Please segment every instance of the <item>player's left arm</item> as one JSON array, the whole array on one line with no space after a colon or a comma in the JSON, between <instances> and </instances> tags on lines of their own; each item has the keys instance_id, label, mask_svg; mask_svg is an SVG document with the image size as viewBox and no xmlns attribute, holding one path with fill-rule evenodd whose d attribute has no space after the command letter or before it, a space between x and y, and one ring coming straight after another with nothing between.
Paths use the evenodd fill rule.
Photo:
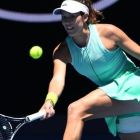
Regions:
<instances>
[{"instance_id":1,"label":"player's left arm","mask_svg":"<svg viewBox=\"0 0 140 140\"><path fill-rule=\"evenodd\" d=\"M140 46L129 37L127 37L129 36L125 34L122 30L117 27L112 25L112 29L111 27L112 33L112 38L115 42L116 45L120 47L126 52L132 56L138 59L139 61L140 59Z\"/></svg>"}]
</instances>

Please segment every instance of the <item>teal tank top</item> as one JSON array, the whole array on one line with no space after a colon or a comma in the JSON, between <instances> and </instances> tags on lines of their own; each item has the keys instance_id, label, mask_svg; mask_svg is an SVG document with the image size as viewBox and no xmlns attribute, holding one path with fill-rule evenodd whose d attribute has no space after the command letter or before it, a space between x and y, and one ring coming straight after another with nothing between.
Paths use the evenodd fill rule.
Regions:
<instances>
[{"instance_id":1,"label":"teal tank top","mask_svg":"<svg viewBox=\"0 0 140 140\"><path fill-rule=\"evenodd\" d=\"M71 63L78 73L85 76L95 83L100 86L103 86L111 82L116 78L120 77L123 74L128 70L130 70L136 67L134 63L130 60L122 50L120 47L114 51L110 51L105 48L102 43L99 36L98 32L96 28L96 25L92 24L89 25L90 34L87 46L81 48L75 44L71 36L68 36L66 39L67 44L71 55L72 61Z\"/></svg>"},{"instance_id":2,"label":"teal tank top","mask_svg":"<svg viewBox=\"0 0 140 140\"><path fill-rule=\"evenodd\" d=\"M95 84L99 85L100 88L103 87L103 91L105 90L108 95L112 94L112 90L113 89L108 89L108 85L106 91L105 89L106 85L114 84L113 80L120 79L120 84L121 86L123 82L126 82L119 78L122 77L127 72L135 71L137 68L133 62L129 59L123 50L119 47L114 51L110 51L105 48L100 39L98 32L96 28L96 25L92 24L89 25L90 34L87 46L83 47L82 48L76 45L73 40L69 35L66 39L72 60L71 64L75 69L80 74L85 76L95 83ZM117 117L118 116L115 117L105 118L107 124L110 132L115 136L116 136L116 120L119 116ZM118 94L118 89L120 88L119 86L115 93L114 94L110 96L116 99L120 99L124 100L129 99L133 99L135 98L133 92L127 94L131 96L128 98L125 97L127 96L123 96L123 90L121 90ZM125 115L123 116L120 117L127 117L127 115ZM137 115L137 113L133 113L133 115ZM136 81L135 78L134 81ZM128 115L128 116L132 116L130 115ZM130 83L132 82L131 80ZM111 90L111 91L107 91L110 90Z\"/></svg>"}]
</instances>

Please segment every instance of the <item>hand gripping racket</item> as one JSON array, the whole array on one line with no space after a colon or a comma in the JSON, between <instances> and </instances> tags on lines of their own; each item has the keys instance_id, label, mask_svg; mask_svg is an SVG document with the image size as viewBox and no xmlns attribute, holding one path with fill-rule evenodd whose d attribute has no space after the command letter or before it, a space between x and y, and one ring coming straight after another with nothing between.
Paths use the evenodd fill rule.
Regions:
<instances>
[{"instance_id":1,"label":"hand gripping racket","mask_svg":"<svg viewBox=\"0 0 140 140\"><path fill-rule=\"evenodd\" d=\"M35 113L22 118L16 118L8 116L6 116L2 114L0 114L0 140L12 140L18 130L25 124L38 119L44 116L45 115L45 111L42 111ZM13 127L11 123L12 122L19 122L17 126L16 125L15 130Z\"/></svg>"}]
</instances>

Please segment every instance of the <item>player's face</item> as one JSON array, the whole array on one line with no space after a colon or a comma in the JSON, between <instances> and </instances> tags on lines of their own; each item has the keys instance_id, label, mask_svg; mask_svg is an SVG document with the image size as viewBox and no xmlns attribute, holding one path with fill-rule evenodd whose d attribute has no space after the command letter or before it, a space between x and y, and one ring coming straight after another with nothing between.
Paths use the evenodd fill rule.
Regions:
<instances>
[{"instance_id":1,"label":"player's face","mask_svg":"<svg viewBox=\"0 0 140 140\"><path fill-rule=\"evenodd\" d=\"M84 16L81 16L80 12L78 13L69 13L65 11L61 11L62 21L62 23L69 36L73 36L80 35L81 32L82 34L84 24L85 24L83 17Z\"/></svg>"}]
</instances>

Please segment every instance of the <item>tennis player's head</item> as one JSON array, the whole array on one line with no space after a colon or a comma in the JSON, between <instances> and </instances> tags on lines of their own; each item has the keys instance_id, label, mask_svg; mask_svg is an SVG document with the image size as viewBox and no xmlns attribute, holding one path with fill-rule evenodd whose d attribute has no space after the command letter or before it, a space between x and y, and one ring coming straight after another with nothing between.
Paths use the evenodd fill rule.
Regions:
<instances>
[{"instance_id":1,"label":"tennis player's head","mask_svg":"<svg viewBox=\"0 0 140 140\"><path fill-rule=\"evenodd\" d=\"M86 14L87 16L88 14L88 18L86 23L89 24L95 24L101 21L99 20L103 18L103 17L102 13L92 8L92 2L89 0L64 0L62 3L60 8L56 8L53 12L54 15L61 14L62 14L63 11L73 14L76 13L81 13L82 16Z\"/></svg>"}]
</instances>

